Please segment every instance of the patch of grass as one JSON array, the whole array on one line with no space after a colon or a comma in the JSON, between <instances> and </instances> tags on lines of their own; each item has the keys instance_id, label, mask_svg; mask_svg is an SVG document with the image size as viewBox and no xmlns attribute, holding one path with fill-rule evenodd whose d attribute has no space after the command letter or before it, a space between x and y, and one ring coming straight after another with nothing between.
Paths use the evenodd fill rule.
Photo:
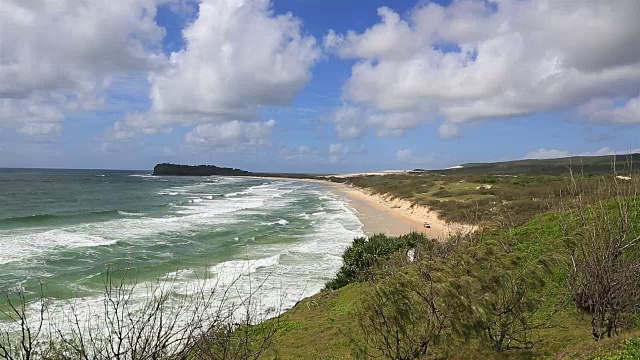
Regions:
<instances>
[{"instance_id":1,"label":"patch of grass","mask_svg":"<svg viewBox=\"0 0 640 360\"><path fill-rule=\"evenodd\" d=\"M360 300L360 295L365 284L352 284L342 288L338 291L325 291L303 300L283 315L280 321L285 324L284 331L278 331L272 348L260 358L269 359L351 359L351 341L349 336L357 336L358 332L354 312Z\"/></svg>"},{"instance_id":2,"label":"patch of grass","mask_svg":"<svg viewBox=\"0 0 640 360\"><path fill-rule=\"evenodd\" d=\"M590 358L590 360L631 360L640 359L640 338L632 338L626 340L621 344L620 349L610 352L607 354L600 355Z\"/></svg>"}]
</instances>

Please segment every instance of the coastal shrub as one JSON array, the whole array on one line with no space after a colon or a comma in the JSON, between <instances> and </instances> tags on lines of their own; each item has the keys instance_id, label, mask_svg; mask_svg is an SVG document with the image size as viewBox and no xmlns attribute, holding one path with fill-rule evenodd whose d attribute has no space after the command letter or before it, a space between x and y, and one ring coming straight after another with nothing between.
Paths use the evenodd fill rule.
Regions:
<instances>
[{"instance_id":1,"label":"coastal shrub","mask_svg":"<svg viewBox=\"0 0 640 360\"><path fill-rule=\"evenodd\" d=\"M376 268L376 274L358 312L358 322L360 331L364 336L354 349L361 358L380 357L398 359L417 359L433 355L440 356L447 351L461 344L475 343L484 348L499 352L516 349L532 349L540 340L538 330L546 328L555 313L555 308L549 308L541 298L552 274L552 267L557 265L552 257L534 257L512 252L512 238L484 239L476 235L474 238L454 239L444 243L428 242L420 244L415 248L414 261L407 261L401 252L397 252Z\"/></svg>"},{"instance_id":2,"label":"coastal shrub","mask_svg":"<svg viewBox=\"0 0 640 360\"><path fill-rule=\"evenodd\" d=\"M445 342L449 336L451 312L455 308L447 295L452 293L448 280L456 280L447 276L440 257L427 257L425 252L419 264L402 262L405 266L388 277L374 283L364 295L362 303L357 313L358 323L362 336L354 345L354 357L361 359L382 358L401 360L410 359L421 359L433 354L437 347Z\"/></svg>"},{"instance_id":3,"label":"coastal shrub","mask_svg":"<svg viewBox=\"0 0 640 360\"><path fill-rule=\"evenodd\" d=\"M325 285L325 289L335 290L354 282L364 281L370 279L373 274L373 267L381 261L388 258L393 254L402 250L407 251L416 246L416 244L428 241L425 235L421 233L414 232L409 234L395 237L382 234L377 234L370 237L361 237L354 239L353 243L345 251L342 257L343 263L335 278Z\"/></svg>"},{"instance_id":4,"label":"coastal shrub","mask_svg":"<svg viewBox=\"0 0 640 360\"><path fill-rule=\"evenodd\" d=\"M540 259L533 261L529 261L515 254L510 254L503 252L497 252L495 256L491 256L476 268L471 287L470 297L477 300L471 302L468 309L471 314L472 322L467 319L457 319L475 327L479 339L496 352L515 349L532 349L539 340L536 336L536 331L547 326L556 309L548 309L547 314L541 314L543 303L542 295L551 273L550 262L546 259Z\"/></svg>"}]
</instances>

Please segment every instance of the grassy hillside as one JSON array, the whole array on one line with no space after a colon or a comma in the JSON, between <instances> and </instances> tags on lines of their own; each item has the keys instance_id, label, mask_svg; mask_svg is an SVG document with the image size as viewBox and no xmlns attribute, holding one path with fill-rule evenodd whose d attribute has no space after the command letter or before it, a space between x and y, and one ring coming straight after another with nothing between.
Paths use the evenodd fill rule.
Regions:
<instances>
[{"instance_id":1,"label":"grassy hillside","mask_svg":"<svg viewBox=\"0 0 640 360\"><path fill-rule=\"evenodd\" d=\"M441 274L450 274L456 284L469 273L477 272L482 278L473 277L468 286L473 287L486 276L505 270L510 272L524 270L523 277L536 278L535 272L527 273L528 266L544 259L550 268L540 273L545 279L530 293L537 309L526 318L533 323L545 323L529 333L533 340L531 349L513 349L496 353L482 336L459 333L452 338L441 338L428 358L453 359L594 359L613 360L634 359L640 349L638 322L627 324L621 336L596 342L592 338L590 315L575 306L568 290L568 256L571 243L567 239L583 230L578 210L568 210L563 212L556 211L535 216L524 224L510 229L477 235L450 245L434 245L425 239L431 250L424 254L432 254L434 246L439 247L439 255L428 262L430 267L439 262L441 270L434 280L442 282L450 281ZM370 278L365 278L333 291L324 291L302 301L281 317L281 328L270 351L264 354L262 358L299 359L354 359L354 349L365 341L360 321L363 308L387 279L391 279L395 286L407 279L409 274L419 265L400 261L392 256L386 257L376 249L380 261L371 267ZM627 235L634 236L640 234L640 201L630 198L623 202L629 211L625 213L632 225ZM584 209L598 208L605 209L612 222L620 221L617 210L619 202L608 202L603 205L592 205ZM466 294L464 288L458 288L461 294ZM400 252L400 259L407 257ZM346 266L354 266L349 261Z\"/></svg>"},{"instance_id":2,"label":"grassy hillside","mask_svg":"<svg viewBox=\"0 0 640 360\"><path fill-rule=\"evenodd\" d=\"M589 156L580 156L552 159L535 159L511 161L492 163L471 163L463 164L461 168L447 169L443 170L427 171L441 174L458 175L488 174L499 175L563 175L567 173L569 168L573 168L574 171L592 175L606 175L611 174L615 164L615 168L616 172L628 172L629 167L636 168L640 165L640 154L631 154L629 155Z\"/></svg>"}]
</instances>

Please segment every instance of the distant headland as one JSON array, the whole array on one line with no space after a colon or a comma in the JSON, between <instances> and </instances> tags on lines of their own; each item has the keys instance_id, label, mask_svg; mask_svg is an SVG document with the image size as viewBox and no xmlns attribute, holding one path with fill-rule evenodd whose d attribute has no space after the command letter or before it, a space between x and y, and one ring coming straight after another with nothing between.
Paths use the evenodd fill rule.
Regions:
<instances>
[{"instance_id":1,"label":"distant headland","mask_svg":"<svg viewBox=\"0 0 640 360\"><path fill-rule=\"evenodd\" d=\"M154 168L153 175L160 175L164 176L168 175L177 176L209 176L213 175L230 176L253 176L251 172L235 168L219 167L212 165L199 165L195 166L165 163L157 164Z\"/></svg>"},{"instance_id":2,"label":"distant headland","mask_svg":"<svg viewBox=\"0 0 640 360\"><path fill-rule=\"evenodd\" d=\"M187 165L177 164L164 163L155 165L152 175L161 176L241 176L264 177L289 178L302 179L314 179L318 177L318 174L284 173L275 173L253 172L235 168L221 167L213 165Z\"/></svg>"}]
</instances>

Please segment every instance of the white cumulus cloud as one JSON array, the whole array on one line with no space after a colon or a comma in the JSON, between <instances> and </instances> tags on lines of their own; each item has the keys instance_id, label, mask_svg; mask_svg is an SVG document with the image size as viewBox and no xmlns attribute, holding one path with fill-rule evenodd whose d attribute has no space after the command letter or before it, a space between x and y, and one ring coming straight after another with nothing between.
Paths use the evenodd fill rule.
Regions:
<instances>
[{"instance_id":1,"label":"white cumulus cloud","mask_svg":"<svg viewBox=\"0 0 640 360\"><path fill-rule=\"evenodd\" d=\"M413 154L411 150L409 149L403 149L398 151L397 150L396 156L397 160L403 162L408 162L412 160L413 158Z\"/></svg>"},{"instance_id":2,"label":"white cumulus cloud","mask_svg":"<svg viewBox=\"0 0 640 360\"><path fill-rule=\"evenodd\" d=\"M59 132L65 114L76 111L94 110L103 106L103 91L110 86L111 77L118 74L151 70L163 62L163 55L156 49L165 32L155 23L156 7L160 0L119 1L65 0L50 1L42 0L27 1L17 0L3 0L0 4L0 83L0 127L11 128L28 135L44 135Z\"/></svg>"},{"instance_id":3,"label":"white cumulus cloud","mask_svg":"<svg viewBox=\"0 0 640 360\"><path fill-rule=\"evenodd\" d=\"M328 154L329 152L329 163L334 164L339 163L346 155L353 154L364 153L365 149L364 145L361 145L355 148L347 146L343 144L338 143L336 144L330 144Z\"/></svg>"},{"instance_id":4,"label":"white cumulus cloud","mask_svg":"<svg viewBox=\"0 0 640 360\"><path fill-rule=\"evenodd\" d=\"M328 120L333 124L340 139L353 139L359 137L369 127L376 128L378 136L387 137L399 136L403 135L406 130L415 128L420 124L428 120L430 117L427 113L405 112L384 112L374 111L370 109L345 104L340 108L336 109L333 113L328 116Z\"/></svg>"},{"instance_id":5,"label":"white cumulus cloud","mask_svg":"<svg viewBox=\"0 0 640 360\"><path fill-rule=\"evenodd\" d=\"M238 128L243 126L238 121L248 121L247 130L256 129L258 122L256 112L261 106L282 105L290 103L311 78L311 69L320 57L320 51L313 37L303 35L301 21L290 13L284 14L275 14L270 0L202 0L195 20L183 30L183 38L186 44L184 49L171 54L168 65L150 75L152 107L146 117L155 127L165 127L173 124L198 125L186 140L192 144L210 140L217 144L220 139L210 136L209 131L224 126ZM132 124L128 132L140 134L136 125ZM247 140L240 133L236 133L238 142Z\"/></svg>"},{"instance_id":6,"label":"white cumulus cloud","mask_svg":"<svg viewBox=\"0 0 640 360\"><path fill-rule=\"evenodd\" d=\"M571 155L569 151L564 150L552 149L540 148L540 149L527 153L524 158L527 159L546 159L559 158L568 157Z\"/></svg>"},{"instance_id":7,"label":"white cumulus cloud","mask_svg":"<svg viewBox=\"0 0 640 360\"><path fill-rule=\"evenodd\" d=\"M410 149L402 149L396 152L396 158L399 162L403 163L412 164L421 164L423 165L434 162L433 161L437 155L433 153L426 154L416 154Z\"/></svg>"},{"instance_id":8,"label":"white cumulus cloud","mask_svg":"<svg viewBox=\"0 0 640 360\"><path fill-rule=\"evenodd\" d=\"M389 8L379 8L380 22L360 33L349 31L345 35L330 31L324 40L324 47L343 58L356 59L351 76L343 88L343 99L354 106L378 113L389 114L413 112L417 114L429 113L433 116L416 116L422 123L436 116L444 119L447 124L439 130L443 137L458 136L452 125L473 121L502 117L521 116L585 104L593 99L631 98L639 94L640 72L640 2L634 0L588 1L517 0L454 0L449 7L430 2L420 3L404 18ZM629 122L636 110L636 103L632 101L620 110L601 111L595 115L598 121ZM365 127L419 126L419 122L410 124L387 121L371 124L363 117L359 123L349 120L345 126L337 116L335 122L339 132L342 126L362 132Z\"/></svg>"},{"instance_id":9,"label":"white cumulus cloud","mask_svg":"<svg viewBox=\"0 0 640 360\"><path fill-rule=\"evenodd\" d=\"M589 120L593 122L607 123L628 124L640 124L640 96L630 99L627 102L620 106L617 107L613 99L594 99L585 104L578 109L579 113L584 116Z\"/></svg>"},{"instance_id":10,"label":"white cumulus cloud","mask_svg":"<svg viewBox=\"0 0 640 360\"><path fill-rule=\"evenodd\" d=\"M265 122L243 122L235 120L227 122L214 124L202 124L197 126L185 136L185 143L190 146L194 147L213 148L225 148L231 150L241 150L249 146L259 146L266 145L276 123L273 119Z\"/></svg>"},{"instance_id":11,"label":"white cumulus cloud","mask_svg":"<svg viewBox=\"0 0 640 360\"><path fill-rule=\"evenodd\" d=\"M170 58L170 66L152 77L153 84L151 95L154 111L169 114L216 116L235 116L244 115L260 105L277 105L289 103L311 77L310 69L320 55L314 38L301 35L301 21L290 14L280 15L273 14L269 0L204 0L200 5L197 19L182 32L187 45L186 49L172 54Z\"/></svg>"}]
</instances>

